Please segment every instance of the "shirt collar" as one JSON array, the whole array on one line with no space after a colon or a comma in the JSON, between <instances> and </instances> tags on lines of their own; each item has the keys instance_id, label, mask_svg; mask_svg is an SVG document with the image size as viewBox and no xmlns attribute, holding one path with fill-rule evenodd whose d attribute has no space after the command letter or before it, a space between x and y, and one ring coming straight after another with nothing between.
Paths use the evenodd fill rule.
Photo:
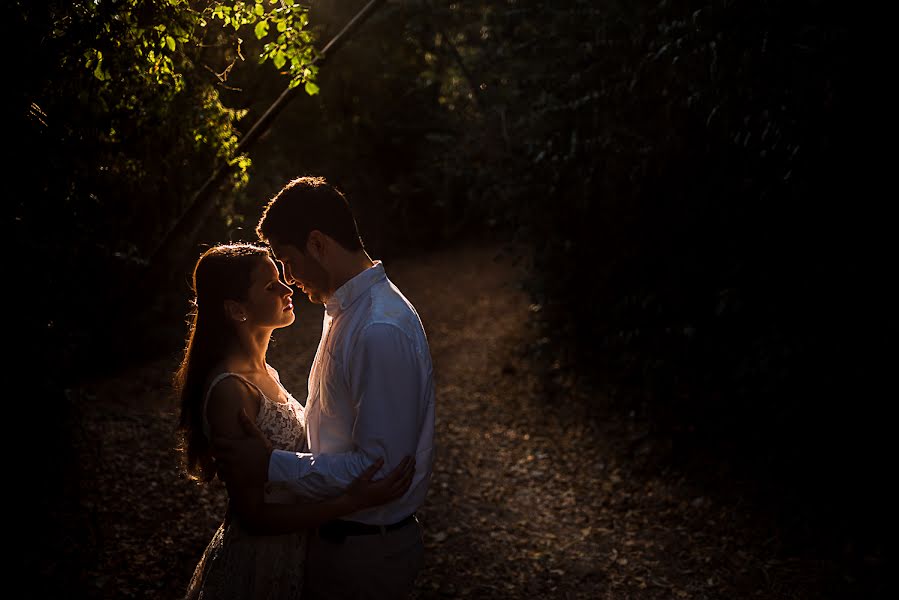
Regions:
<instances>
[{"instance_id":1,"label":"shirt collar","mask_svg":"<svg viewBox=\"0 0 899 600\"><path fill-rule=\"evenodd\" d=\"M374 260L373 266L364 270L349 280L336 290L327 301L325 306L327 315L334 317L354 303L358 298L375 284L385 279L386 274L381 260Z\"/></svg>"}]
</instances>

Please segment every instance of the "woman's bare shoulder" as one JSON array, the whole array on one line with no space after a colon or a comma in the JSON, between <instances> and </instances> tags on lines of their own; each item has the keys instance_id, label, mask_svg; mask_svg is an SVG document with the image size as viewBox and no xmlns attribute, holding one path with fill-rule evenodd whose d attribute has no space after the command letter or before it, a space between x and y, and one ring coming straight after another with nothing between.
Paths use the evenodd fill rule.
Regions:
<instances>
[{"instance_id":1,"label":"woman's bare shoulder","mask_svg":"<svg viewBox=\"0 0 899 600\"><path fill-rule=\"evenodd\" d=\"M259 409L259 392L249 383L241 377L226 371L211 375L210 382L215 384L208 392L209 396L206 411L206 415L213 435L230 436L241 436L243 431L238 418L240 411L245 410L250 418L255 420ZM231 376L221 377L226 374Z\"/></svg>"}]
</instances>

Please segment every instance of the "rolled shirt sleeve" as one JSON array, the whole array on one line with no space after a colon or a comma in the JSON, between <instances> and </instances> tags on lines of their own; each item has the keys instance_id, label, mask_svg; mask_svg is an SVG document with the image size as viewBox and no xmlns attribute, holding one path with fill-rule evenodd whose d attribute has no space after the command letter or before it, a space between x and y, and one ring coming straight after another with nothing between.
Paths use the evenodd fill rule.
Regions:
<instances>
[{"instance_id":1,"label":"rolled shirt sleeve","mask_svg":"<svg viewBox=\"0 0 899 600\"><path fill-rule=\"evenodd\" d=\"M302 453L274 450L269 461L269 481L286 482L295 494L314 500L322 500L340 495L375 459L368 460L361 452L352 452L337 454L324 454Z\"/></svg>"}]
</instances>

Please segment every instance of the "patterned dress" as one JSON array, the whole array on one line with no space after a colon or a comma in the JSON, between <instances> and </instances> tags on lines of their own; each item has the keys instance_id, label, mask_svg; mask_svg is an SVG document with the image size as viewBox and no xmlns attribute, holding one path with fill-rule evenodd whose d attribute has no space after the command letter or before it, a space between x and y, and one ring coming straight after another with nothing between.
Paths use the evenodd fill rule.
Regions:
<instances>
[{"instance_id":1,"label":"patterned dress","mask_svg":"<svg viewBox=\"0 0 899 600\"><path fill-rule=\"evenodd\" d=\"M300 599L303 584L303 575L306 552L306 537L304 532L270 536L250 535L229 511L207 547L195 570L186 595L186 600L293 600ZM222 373L213 380L206 395L206 403L212 388L227 377L237 377L259 392L262 400L255 424L268 438L275 449L302 451L305 445L303 407L287 392L288 400L285 404L269 398L253 383L237 373ZM269 482L265 488L265 501L271 503L292 503L305 501L280 484ZM209 435L208 425L204 417L205 432ZM277 372L271 369L273 375L277 378Z\"/></svg>"}]
</instances>

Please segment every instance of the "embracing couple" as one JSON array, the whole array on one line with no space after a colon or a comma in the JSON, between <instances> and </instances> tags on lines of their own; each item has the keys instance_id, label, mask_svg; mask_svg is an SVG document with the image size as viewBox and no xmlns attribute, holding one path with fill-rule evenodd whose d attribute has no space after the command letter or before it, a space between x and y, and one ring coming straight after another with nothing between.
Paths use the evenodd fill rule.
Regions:
<instances>
[{"instance_id":1,"label":"embracing couple","mask_svg":"<svg viewBox=\"0 0 899 600\"><path fill-rule=\"evenodd\" d=\"M187 598L232 599L406 598L423 563L423 537L414 512L423 504L432 472L435 399L433 374L427 338L416 310L387 277L381 261L373 261L363 247L350 207L342 194L322 178L306 177L291 181L267 204L257 228L258 237L269 246L242 243L214 246L200 256L193 273L193 308L183 361L174 379L181 399L182 452L189 475L206 482L218 475L225 483L229 497L228 511L195 569ZM277 372L265 359L272 331L293 324L292 284L314 301L325 305L322 335L310 372L305 406L282 386Z\"/></svg>"}]
</instances>

